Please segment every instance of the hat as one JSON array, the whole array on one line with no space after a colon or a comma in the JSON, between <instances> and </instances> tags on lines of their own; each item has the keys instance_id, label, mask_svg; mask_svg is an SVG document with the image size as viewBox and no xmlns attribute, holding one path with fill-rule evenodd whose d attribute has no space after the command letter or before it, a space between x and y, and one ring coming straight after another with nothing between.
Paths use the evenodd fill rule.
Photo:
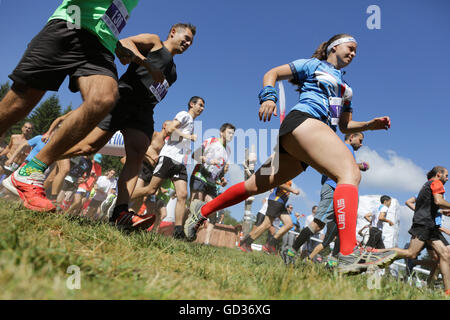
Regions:
<instances>
[{"instance_id":1,"label":"hat","mask_svg":"<svg viewBox=\"0 0 450 320\"><path fill-rule=\"evenodd\" d=\"M97 154L94 155L94 161L98 163L101 163L102 161L102 155L97 153Z\"/></svg>"}]
</instances>

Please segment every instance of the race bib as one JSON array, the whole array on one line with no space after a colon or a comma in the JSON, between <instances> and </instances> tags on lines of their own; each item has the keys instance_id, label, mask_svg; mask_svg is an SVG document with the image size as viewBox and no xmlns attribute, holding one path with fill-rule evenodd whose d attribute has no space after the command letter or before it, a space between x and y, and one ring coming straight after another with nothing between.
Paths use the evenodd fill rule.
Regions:
<instances>
[{"instance_id":1,"label":"race bib","mask_svg":"<svg viewBox=\"0 0 450 320\"><path fill-rule=\"evenodd\" d=\"M342 98L336 97L329 97L329 109L331 121L331 125L338 125L339 119L342 109L343 102Z\"/></svg>"},{"instance_id":2,"label":"race bib","mask_svg":"<svg viewBox=\"0 0 450 320\"><path fill-rule=\"evenodd\" d=\"M117 39L122 30L125 26L127 22L129 16L128 11L124 4L123 4L122 0L114 0L101 19L103 20L114 35Z\"/></svg>"},{"instance_id":3,"label":"race bib","mask_svg":"<svg viewBox=\"0 0 450 320\"><path fill-rule=\"evenodd\" d=\"M166 80L165 79L163 83L158 83L156 87L155 86L153 83L149 88L152 93L158 101L159 102L164 98L167 93L169 88L169 84Z\"/></svg>"}]
</instances>

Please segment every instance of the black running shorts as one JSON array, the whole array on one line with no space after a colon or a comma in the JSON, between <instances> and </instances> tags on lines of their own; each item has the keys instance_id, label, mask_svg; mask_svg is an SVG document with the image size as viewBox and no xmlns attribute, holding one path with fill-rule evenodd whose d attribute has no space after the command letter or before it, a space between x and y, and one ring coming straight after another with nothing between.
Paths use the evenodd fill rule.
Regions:
<instances>
[{"instance_id":1,"label":"black running shorts","mask_svg":"<svg viewBox=\"0 0 450 320\"><path fill-rule=\"evenodd\" d=\"M151 165L151 164L146 161L143 161L141 168L141 170L138 177L142 179L145 183L149 184L153 175L153 171L154 169Z\"/></svg>"},{"instance_id":2,"label":"black running shorts","mask_svg":"<svg viewBox=\"0 0 450 320\"><path fill-rule=\"evenodd\" d=\"M101 44L96 35L84 29L68 29L67 21L59 19L52 19L44 27L30 42L22 58L17 66L9 77L16 83L23 84L35 89L47 91L58 91L60 86L67 76L70 76L69 89L73 92L79 91L77 81L78 77L94 75L104 75L112 77L117 81L117 72L113 54Z\"/></svg>"},{"instance_id":3,"label":"black running shorts","mask_svg":"<svg viewBox=\"0 0 450 320\"><path fill-rule=\"evenodd\" d=\"M201 192L212 197L212 198L216 198L218 196L217 189L216 187L209 184L200 179L193 175L191 175L190 180L190 188L191 192L196 191Z\"/></svg>"},{"instance_id":4,"label":"black running shorts","mask_svg":"<svg viewBox=\"0 0 450 320\"><path fill-rule=\"evenodd\" d=\"M115 132L120 130L129 128L138 130L146 134L151 141L154 130L153 107L155 107L132 93L134 92L130 88L119 87L119 91L120 97L117 103L113 109L98 125L100 129L111 132Z\"/></svg>"},{"instance_id":5,"label":"black running shorts","mask_svg":"<svg viewBox=\"0 0 450 320\"><path fill-rule=\"evenodd\" d=\"M413 236L411 237L416 238L422 241L435 241L440 240L445 244L443 245L447 246L450 244L448 242L442 234L437 227L433 228L428 227L423 225L413 224L409 231L408 232Z\"/></svg>"},{"instance_id":6,"label":"black running shorts","mask_svg":"<svg viewBox=\"0 0 450 320\"><path fill-rule=\"evenodd\" d=\"M289 214L287 211L286 207L284 204L277 201L272 200L268 200L268 205L266 215L270 217L278 218L283 214Z\"/></svg>"},{"instance_id":7,"label":"black running shorts","mask_svg":"<svg viewBox=\"0 0 450 320\"><path fill-rule=\"evenodd\" d=\"M288 153L282 146L280 142L283 136L290 133L303 123L306 120L310 118L318 120L318 119L311 115L307 113L296 110L291 110L283 121L280 126L278 139L278 143L275 148L275 151L279 150L279 153ZM304 170L306 170L309 165L302 161L301 163Z\"/></svg>"},{"instance_id":8,"label":"black running shorts","mask_svg":"<svg viewBox=\"0 0 450 320\"><path fill-rule=\"evenodd\" d=\"M187 182L187 174L186 167L184 164L177 162L170 158L164 156L160 156L154 170L153 175L160 178L165 179L169 179L169 178L173 181L179 180L183 180Z\"/></svg>"}]
</instances>

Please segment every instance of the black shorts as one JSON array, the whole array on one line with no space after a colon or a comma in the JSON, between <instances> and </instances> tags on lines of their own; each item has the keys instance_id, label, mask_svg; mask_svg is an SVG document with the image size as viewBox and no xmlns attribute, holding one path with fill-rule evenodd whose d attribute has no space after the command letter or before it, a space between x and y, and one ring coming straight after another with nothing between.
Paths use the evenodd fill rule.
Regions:
<instances>
[{"instance_id":1,"label":"black shorts","mask_svg":"<svg viewBox=\"0 0 450 320\"><path fill-rule=\"evenodd\" d=\"M150 183L151 179L152 178L154 169L152 165L146 161L143 161L141 168L141 170L138 177L142 179L146 184Z\"/></svg>"},{"instance_id":2,"label":"black shorts","mask_svg":"<svg viewBox=\"0 0 450 320\"><path fill-rule=\"evenodd\" d=\"M77 81L78 77L94 75L104 75L109 76L117 81L117 72L113 54L101 44L97 36L85 29L68 29L67 21L60 19L54 19L49 21L39 33L32 39L27 48L18 65L9 76L15 83L23 84L39 90L49 91L57 91L62 83L69 74L70 78L69 89L73 92L79 91Z\"/></svg>"},{"instance_id":3,"label":"black shorts","mask_svg":"<svg viewBox=\"0 0 450 320\"><path fill-rule=\"evenodd\" d=\"M437 227L431 228L423 225L413 224L409 231L407 232L411 234L413 238L416 238L422 241L435 241L440 240L445 244L443 245L447 246L450 244L448 242Z\"/></svg>"},{"instance_id":4,"label":"black shorts","mask_svg":"<svg viewBox=\"0 0 450 320\"><path fill-rule=\"evenodd\" d=\"M320 120L310 114L296 110L291 110L283 121L280 126L278 139L278 143L275 148L275 152L278 148L280 154L283 153L288 153L282 146L280 142L283 136L290 133L303 123L306 120L310 118L320 121ZM304 170L306 170L309 165L302 161L301 163Z\"/></svg>"},{"instance_id":5,"label":"black shorts","mask_svg":"<svg viewBox=\"0 0 450 320\"><path fill-rule=\"evenodd\" d=\"M169 179L169 178L173 181L179 180L183 180L187 182L187 174L186 167L184 164L177 162L170 158L164 156L160 156L154 170L153 175L160 178L165 179Z\"/></svg>"},{"instance_id":6,"label":"black shorts","mask_svg":"<svg viewBox=\"0 0 450 320\"><path fill-rule=\"evenodd\" d=\"M216 187L201 180L193 175L191 175L190 180L190 188L191 192L192 192L196 191L201 192L214 198L218 197L217 189Z\"/></svg>"},{"instance_id":7,"label":"black shorts","mask_svg":"<svg viewBox=\"0 0 450 320\"><path fill-rule=\"evenodd\" d=\"M119 87L119 99L113 110L97 125L100 129L111 132L115 132L124 129L130 128L139 130L146 134L151 141L154 130L153 110L154 106L153 104L144 99L139 99L139 96L134 95L132 89L125 87Z\"/></svg>"},{"instance_id":8,"label":"black shorts","mask_svg":"<svg viewBox=\"0 0 450 320\"><path fill-rule=\"evenodd\" d=\"M272 200L268 200L268 205L266 214L267 216L277 218L281 216L279 215L285 214L289 214L287 211L286 207L284 204L277 201Z\"/></svg>"},{"instance_id":9,"label":"black shorts","mask_svg":"<svg viewBox=\"0 0 450 320\"><path fill-rule=\"evenodd\" d=\"M62 188L62 191L72 191L72 192L76 191L78 186L76 185L78 184L65 180L64 180Z\"/></svg>"},{"instance_id":10,"label":"black shorts","mask_svg":"<svg viewBox=\"0 0 450 320\"><path fill-rule=\"evenodd\" d=\"M256 218L255 224L253 225L257 226L261 225L264 220L266 216L266 215L260 212L258 212Z\"/></svg>"}]
</instances>

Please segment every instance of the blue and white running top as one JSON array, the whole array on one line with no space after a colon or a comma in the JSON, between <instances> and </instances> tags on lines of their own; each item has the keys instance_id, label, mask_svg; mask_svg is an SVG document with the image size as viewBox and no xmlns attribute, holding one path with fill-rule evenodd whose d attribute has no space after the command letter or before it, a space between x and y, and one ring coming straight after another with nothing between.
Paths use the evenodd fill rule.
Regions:
<instances>
[{"instance_id":1,"label":"blue and white running top","mask_svg":"<svg viewBox=\"0 0 450 320\"><path fill-rule=\"evenodd\" d=\"M300 59L293 62L289 63L293 75L301 90L299 101L291 110L298 110L309 114L321 120L331 127L335 131L336 131L340 114L343 112L352 112L351 102L352 98L352 91L349 85L347 85L343 79L343 72L337 69L331 64L326 61L322 61L315 58L309 59Z\"/></svg>"}]
</instances>

